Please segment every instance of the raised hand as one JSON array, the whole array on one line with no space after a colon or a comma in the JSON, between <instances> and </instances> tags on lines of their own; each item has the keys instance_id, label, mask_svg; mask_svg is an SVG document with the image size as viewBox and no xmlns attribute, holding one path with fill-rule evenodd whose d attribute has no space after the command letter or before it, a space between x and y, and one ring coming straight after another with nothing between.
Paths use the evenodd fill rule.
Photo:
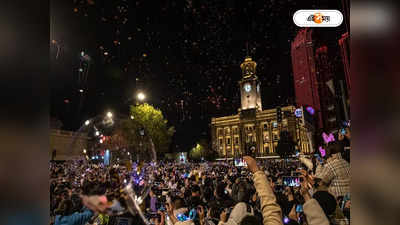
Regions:
<instances>
[{"instance_id":1,"label":"raised hand","mask_svg":"<svg viewBox=\"0 0 400 225\"><path fill-rule=\"evenodd\" d=\"M200 205L197 210L198 215L199 213L200 224L203 224L201 225L205 224L205 214L203 206Z\"/></svg>"},{"instance_id":2,"label":"raised hand","mask_svg":"<svg viewBox=\"0 0 400 225\"><path fill-rule=\"evenodd\" d=\"M83 195L79 196L81 197L83 205L84 205L92 211L101 213L105 212L108 207L109 209L109 205L106 196L90 196Z\"/></svg>"},{"instance_id":3,"label":"raised hand","mask_svg":"<svg viewBox=\"0 0 400 225\"><path fill-rule=\"evenodd\" d=\"M222 213L220 215L220 221L225 222L227 221L227 214L225 209L223 212L222 210Z\"/></svg>"},{"instance_id":4,"label":"raised hand","mask_svg":"<svg viewBox=\"0 0 400 225\"><path fill-rule=\"evenodd\" d=\"M245 161L249 170L253 173L257 172L259 169L257 165L257 163L255 159L253 157L249 156L244 156L243 158Z\"/></svg>"}]
</instances>

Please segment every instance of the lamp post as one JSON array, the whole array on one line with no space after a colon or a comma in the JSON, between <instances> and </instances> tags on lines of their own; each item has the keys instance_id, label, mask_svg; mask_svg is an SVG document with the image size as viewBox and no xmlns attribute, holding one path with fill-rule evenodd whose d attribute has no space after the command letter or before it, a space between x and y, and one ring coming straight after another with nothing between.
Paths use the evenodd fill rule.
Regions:
<instances>
[{"instance_id":1,"label":"lamp post","mask_svg":"<svg viewBox=\"0 0 400 225\"><path fill-rule=\"evenodd\" d=\"M146 97L144 93L143 92L139 92L137 95L137 99L141 102L145 100Z\"/></svg>"},{"instance_id":2,"label":"lamp post","mask_svg":"<svg viewBox=\"0 0 400 225\"><path fill-rule=\"evenodd\" d=\"M113 115L111 112L107 112L107 117L111 119L113 116Z\"/></svg>"}]
</instances>

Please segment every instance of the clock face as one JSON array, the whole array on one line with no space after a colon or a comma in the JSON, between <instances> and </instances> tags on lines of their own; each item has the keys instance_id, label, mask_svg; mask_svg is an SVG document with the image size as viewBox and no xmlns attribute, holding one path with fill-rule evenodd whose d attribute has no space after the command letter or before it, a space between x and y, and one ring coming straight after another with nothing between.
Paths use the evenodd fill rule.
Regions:
<instances>
[{"instance_id":1,"label":"clock face","mask_svg":"<svg viewBox=\"0 0 400 225\"><path fill-rule=\"evenodd\" d=\"M251 90L251 85L248 83L247 82L244 86L244 90L247 92L250 92Z\"/></svg>"}]
</instances>

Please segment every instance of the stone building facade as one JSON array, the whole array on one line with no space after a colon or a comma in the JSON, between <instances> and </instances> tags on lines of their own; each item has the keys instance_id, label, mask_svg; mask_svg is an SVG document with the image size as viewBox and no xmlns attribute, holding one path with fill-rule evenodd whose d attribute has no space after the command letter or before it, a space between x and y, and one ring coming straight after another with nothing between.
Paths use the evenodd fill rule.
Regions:
<instances>
[{"instance_id":1,"label":"stone building facade","mask_svg":"<svg viewBox=\"0 0 400 225\"><path fill-rule=\"evenodd\" d=\"M266 156L274 154L279 140L281 131L288 131L292 139L297 145L298 150L304 154L313 153L312 140L313 125L304 119L303 110L299 110L294 106L288 106L264 110L262 109L260 83L256 74L256 63L250 57L246 57L245 61L241 64L242 74L242 78L239 82L241 97L241 107L238 114L234 115L216 118L212 118L211 125L212 148L218 153L219 157L228 158L234 158L241 157L250 147L255 147L256 156ZM281 112L281 119L278 120L278 112ZM296 110L302 113L296 115Z\"/></svg>"}]
</instances>

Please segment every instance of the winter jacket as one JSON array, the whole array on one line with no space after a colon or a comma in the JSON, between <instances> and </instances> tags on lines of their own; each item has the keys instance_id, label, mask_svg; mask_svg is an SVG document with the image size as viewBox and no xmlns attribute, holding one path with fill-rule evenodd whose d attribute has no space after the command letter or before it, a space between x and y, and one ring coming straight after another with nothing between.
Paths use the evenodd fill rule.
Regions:
<instances>
[{"instance_id":1,"label":"winter jacket","mask_svg":"<svg viewBox=\"0 0 400 225\"><path fill-rule=\"evenodd\" d=\"M54 225L84 225L90 220L93 215L93 213L91 210L87 209L84 210L86 211L80 212L76 212L70 215L66 216L56 215Z\"/></svg>"},{"instance_id":2,"label":"winter jacket","mask_svg":"<svg viewBox=\"0 0 400 225\"><path fill-rule=\"evenodd\" d=\"M329 192L337 198L340 196L344 196L350 192L350 182L351 178L350 171L350 164L341 157L340 153L332 155L328 160L326 164L322 167L321 165L317 166L316 173L315 177L321 179L325 184L329 184Z\"/></svg>"},{"instance_id":3,"label":"winter jacket","mask_svg":"<svg viewBox=\"0 0 400 225\"><path fill-rule=\"evenodd\" d=\"M308 225L328 225L330 224L328 219L325 214L323 210L320 206L317 200L313 199L310 199L304 203L303 207L304 215L305 213L307 219Z\"/></svg>"},{"instance_id":4,"label":"winter jacket","mask_svg":"<svg viewBox=\"0 0 400 225\"><path fill-rule=\"evenodd\" d=\"M280 207L277 203L276 198L264 172L262 171L258 171L253 174L254 185L256 189L257 193L260 198L261 202L261 207L263 218L263 225L283 225L282 218L282 212Z\"/></svg>"}]
</instances>

